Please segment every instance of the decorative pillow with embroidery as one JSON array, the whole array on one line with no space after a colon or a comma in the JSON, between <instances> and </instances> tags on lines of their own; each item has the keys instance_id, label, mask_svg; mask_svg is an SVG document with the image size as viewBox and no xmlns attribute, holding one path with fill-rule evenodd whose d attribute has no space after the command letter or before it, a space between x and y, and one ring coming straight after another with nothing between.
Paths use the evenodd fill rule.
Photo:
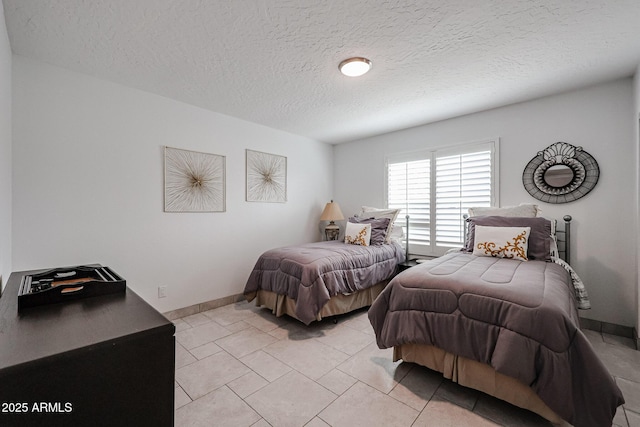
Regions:
<instances>
[{"instance_id":1,"label":"decorative pillow with embroidery","mask_svg":"<svg viewBox=\"0 0 640 427\"><path fill-rule=\"evenodd\" d=\"M528 261L527 255L528 244L531 227L499 227L483 226L475 225L475 231L473 255L515 259L522 261Z\"/></svg>"},{"instance_id":2,"label":"decorative pillow with embroidery","mask_svg":"<svg viewBox=\"0 0 640 427\"><path fill-rule=\"evenodd\" d=\"M556 235L553 231L554 221L541 217L529 218L523 217L483 216L466 218L467 228L467 239L465 245L462 250L470 253L474 251L475 226L510 227L531 227L527 248L527 258L530 260L539 260L550 261L552 257L552 246L553 240L552 235Z\"/></svg>"},{"instance_id":3,"label":"decorative pillow with embroidery","mask_svg":"<svg viewBox=\"0 0 640 427\"><path fill-rule=\"evenodd\" d=\"M390 222L390 218L370 218L364 219L357 217L349 217L348 222L360 224L371 224L371 234L370 245L380 245L385 244L386 237L386 233Z\"/></svg>"},{"instance_id":4,"label":"decorative pillow with embroidery","mask_svg":"<svg viewBox=\"0 0 640 427\"><path fill-rule=\"evenodd\" d=\"M371 237L371 224L359 224L347 222L346 226L345 235L345 243L350 244L365 246L369 246Z\"/></svg>"}]
</instances>

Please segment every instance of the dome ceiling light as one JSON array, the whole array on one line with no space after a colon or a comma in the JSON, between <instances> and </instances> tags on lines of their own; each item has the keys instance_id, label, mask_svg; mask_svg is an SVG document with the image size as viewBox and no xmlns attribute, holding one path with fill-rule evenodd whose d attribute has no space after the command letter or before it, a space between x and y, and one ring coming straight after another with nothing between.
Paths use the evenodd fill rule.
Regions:
<instances>
[{"instance_id":1,"label":"dome ceiling light","mask_svg":"<svg viewBox=\"0 0 640 427\"><path fill-rule=\"evenodd\" d=\"M344 60L339 65L340 72L346 76L355 77L362 76L370 70L372 65L370 60L366 58L362 57L355 57Z\"/></svg>"}]
</instances>

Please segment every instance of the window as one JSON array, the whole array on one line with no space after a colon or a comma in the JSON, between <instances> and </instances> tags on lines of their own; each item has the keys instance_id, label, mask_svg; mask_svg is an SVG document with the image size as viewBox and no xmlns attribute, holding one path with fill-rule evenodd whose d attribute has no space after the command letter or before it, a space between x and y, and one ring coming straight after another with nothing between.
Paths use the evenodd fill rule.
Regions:
<instances>
[{"instance_id":1,"label":"window","mask_svg":"<svg viewBox=\"0 0 640 427\"><path fill-rule=\"evenodd\" d=\"M440 255L450 248L462 246L464 235L464 223L462 217L469 207L497 205L497 156L498 140L494 140L445 148L391 156L387 157L387 207L401 209L395 226L406 227L406 215L409 215L409 249L412 254L429 255Z\"/></svg>"}]
</instances>

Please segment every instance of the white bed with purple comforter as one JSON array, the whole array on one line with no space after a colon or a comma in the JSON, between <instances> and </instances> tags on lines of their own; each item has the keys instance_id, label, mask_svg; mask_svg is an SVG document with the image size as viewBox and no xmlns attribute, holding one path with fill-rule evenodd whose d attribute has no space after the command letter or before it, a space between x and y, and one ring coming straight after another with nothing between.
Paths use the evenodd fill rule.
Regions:
<instances>
[{"instance_id":1,"label":"white bed with purple comforter","mask_svg":"<svg viewBox=\"0 0 640 427\"><path fill-rule=\"evenodd\" d=\"M576 427L610 426L617 407L625 402L621 392L580 329L577 309L590 307L586 292L571 267L554 256L553 222L542 218L520 218L485 216L470 219L470 232L464 249L406 270L394 278L369 309L369 316L380 348L394 347L394 359L418 363L443 373L445 377L538 413L556 424L569 422Z\"/></svg>"},{"instance_id":2,"label":"white bed with purple comforter","mask_svg":"<svg viewBox=\"0 0 640 427\"><path fill-rule=\"evenodd\" d=\"M349 243L342 241L328 241L289 246L268 250L260 256L245 286L244 293L248 301L256 300L256 305L268 307L278 316L287 314L307 324L325 317L345 313L371 304L397 271L397 264L404 261L405 256L401 245L389 237L391 218L385 217L375 218L376 213L367 213L363 216L350 218L349 223L363 225L368 231L366 245Z\"/></svg>"},{"instance_id":3,"label":"white bed with purple comforter","mask_svg":"<svg viewBox=\"0 0 640 427\"><path fill-rule=\"evenodd\" d=\"M396 242L377 246L363 246L348 244L338 241L328 241L273 249L266 252L259 258L246 284L244 292L249 302L258 297L257 305L264 305L275 311L275 315L288 314L307 324L326 316L338 314L369 305L388 281L394 276L398 263L404 260L403 249ZM327 312L323 315L322 310L332 298L341 299L353 299L358 295L363 295L374 290L378 291L369 298L365 298L360 307L347 305L348 311L340 310ZM283 309L279 310L267 302L273 297ZM293 312L286 305L293 305Z\"/></svg>"}]
</instances>

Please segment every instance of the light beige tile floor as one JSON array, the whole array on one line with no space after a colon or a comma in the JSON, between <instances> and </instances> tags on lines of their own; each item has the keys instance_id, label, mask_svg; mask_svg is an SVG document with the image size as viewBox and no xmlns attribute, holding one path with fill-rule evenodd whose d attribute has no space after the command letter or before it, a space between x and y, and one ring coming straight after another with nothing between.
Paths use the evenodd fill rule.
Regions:
<instances>
[{"instance_id":1,"label":"light beige tile floor","mask_svg":"<svg viewBox=\"0 0 640 427\"><path fill-rule=\"evenodd\" d=\"M414 364L392 361L392 350L379 350L365 309L338 317L336 323L329 319L306 326L288 317L276 318L270 311L241 302L176 320L176 358L175 427L224 426L284 427L289 426L325 427L426 426L551 426L548 422L536 415L476 391L465 388L442 378L440 374ZM632 349L633 341L591 331L585 331L599 356L614 376L627 401L623 408L619 408L613 425L623 427L640 427L640 352Z\"/></svg>"}]
</instances>

